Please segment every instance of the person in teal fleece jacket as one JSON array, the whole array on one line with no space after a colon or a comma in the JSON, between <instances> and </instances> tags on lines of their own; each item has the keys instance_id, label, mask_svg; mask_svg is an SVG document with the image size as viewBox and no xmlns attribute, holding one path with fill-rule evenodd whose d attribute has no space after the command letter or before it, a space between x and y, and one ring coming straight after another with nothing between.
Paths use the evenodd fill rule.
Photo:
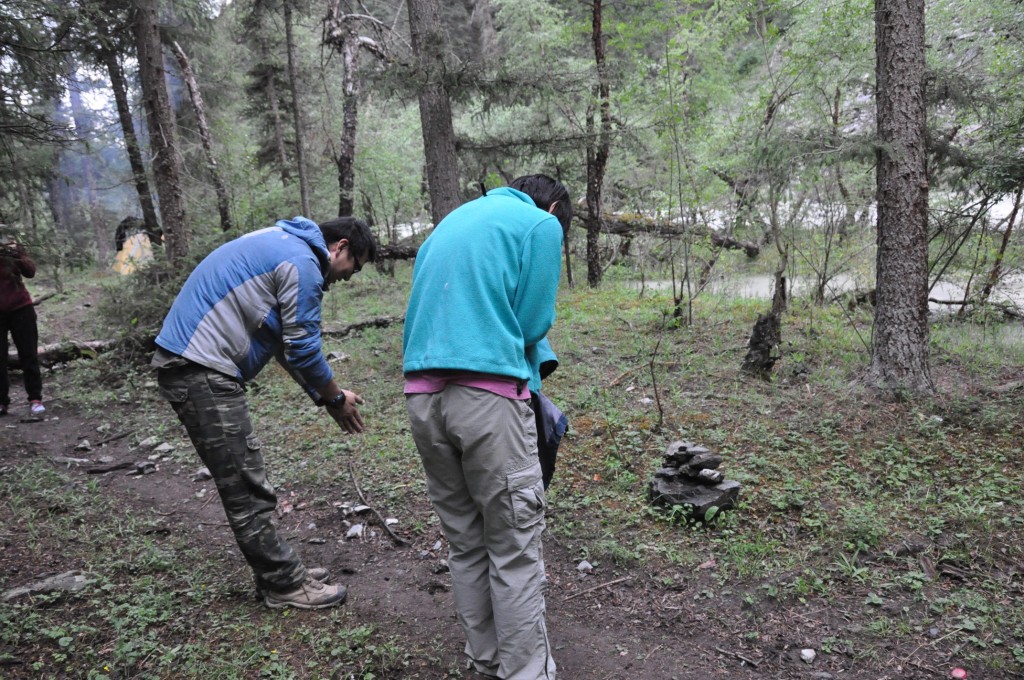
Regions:
<instances>
[{"instance_id":1,"label":"person in teal fleece jacket","mask_svg":"<svg viewBox=\"0 0 1024 680\"><path fill-rule=\"evenodd\" d=\"M545 497L530 390L540 391L540 366L554 359L545 337L554 322L563 235L572 217L571 196L561 183L545 175L527 175L457 208L440 222L418 251L403 338L403 367L411 430L425 471L428 493L449 543L449 561L458 616L467 638L466 651L470 666L483 675L510 680L553 679L556 669L545 627L544 568L541 538L544 528Z\"/></svg>"}]
</instances>

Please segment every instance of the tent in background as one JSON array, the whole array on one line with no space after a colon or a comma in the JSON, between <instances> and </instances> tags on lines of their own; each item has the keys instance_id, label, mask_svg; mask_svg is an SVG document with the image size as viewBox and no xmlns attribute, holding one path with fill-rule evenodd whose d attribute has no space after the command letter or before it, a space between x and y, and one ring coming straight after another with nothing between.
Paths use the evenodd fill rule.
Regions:
<instances>
[{"instance_id":1,"label":"tent in background","mask_svg":"<svg viewBox=\"0 0 1024 680\"><path fill-rule=\"evenodd\" d=\"M149 261L153 258L152 247L146 234L141 232L127 236L121 248L117 253L112 268L119 274L126 275L134 272L139 264Z\"/></svg>"}]
</instances>

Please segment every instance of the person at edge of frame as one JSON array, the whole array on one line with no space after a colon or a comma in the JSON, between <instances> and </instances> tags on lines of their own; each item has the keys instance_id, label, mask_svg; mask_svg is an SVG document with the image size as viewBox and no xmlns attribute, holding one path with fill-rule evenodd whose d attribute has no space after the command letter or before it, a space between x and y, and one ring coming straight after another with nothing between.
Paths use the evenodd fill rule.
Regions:
<instances>
[{"instance_id":1,"label":"person at edge of frame","mask_svg":"<svg viewBox=\"0 0 1024 680\"><path fill-rule=\"evenodd\" d=\"M38 334L37 317L33 301L23 279L35 277L37 268L26 247L18 241L14 230L0 223L0 416L8 415L10 405L10 380L8 370L8 336L13 340L21 367L23 382L29 404L29 411L34 416L41 416L46 410L42 400L42 380L38 354Z\"/></svg>"}]
</instances>

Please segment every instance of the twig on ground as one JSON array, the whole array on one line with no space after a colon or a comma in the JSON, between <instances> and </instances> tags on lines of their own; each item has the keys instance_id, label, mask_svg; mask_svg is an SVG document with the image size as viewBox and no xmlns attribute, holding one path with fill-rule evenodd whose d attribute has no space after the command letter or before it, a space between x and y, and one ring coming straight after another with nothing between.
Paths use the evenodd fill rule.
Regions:
<instances>
[{"instance_id":1,"label":"twig on ground","mask_svg":"<svg viewBox=\"0 0 1024 680\"><path fill-rule=\"evenodd\" d=\"M565 600L567 601L575 598L618 583L629 580L631 577L627 576L604 583L573 594L566 597Z\"/></svg>"},{"instance_id":2,"label":"twig on ground","mask_svg":"<svg viewBox=\"0 0 1024 680\"><path fill-rule=\"evenodd\" d=\"M759 667L760 661L755 661L737 652L728 651L716 646L714 649L719 652L727 656L732 656L739 660L748 664L755 668Z\"/></svg>"},{"instance_id":3,"label":"twig on ground","mask_svg":"<svg viewBox=\"0 0 1024 680\"><path fill-rule=\"evenodd\" d=\"M110 436L100 440L95 443L94 446L100 446L107 443L121 439L127 436L134 431L127 431L122 433Z\"/></svg>"},{"instance_id":4,"label":"twig on ground","mask_svg":"<svg viewBox=\"0 0 1024 680\"><path fill-rule=\"evenodd\" d=\"M410 545L407 541L396 535L391 529L384 518L377 510L377 509L369 504L366 499L359 484L352 461L348 463L349 470L351 478L361 502L371 510L378 520L383 529L397 546L404 547Z\"/></svg>"},{"instance_id":5,"label":"twig on ground","mask_svg":"<svg viewBox=\"0 0 1024 680\"><path fill-rule=\"evenodd\" d=\"M93 467L86 469L87 474L104 474L108 472L134 467L135 463L130 461L128 461L105 466Z\"/></svg>"}]
</instances>

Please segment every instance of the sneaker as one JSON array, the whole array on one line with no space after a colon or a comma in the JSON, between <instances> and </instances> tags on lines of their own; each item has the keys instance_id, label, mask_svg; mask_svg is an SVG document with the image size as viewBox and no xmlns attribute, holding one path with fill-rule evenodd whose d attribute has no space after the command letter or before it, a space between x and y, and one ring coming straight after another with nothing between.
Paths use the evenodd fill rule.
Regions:
<instances>
[{"instance_id":1,"label":"sneaker","mask_svg":"<svg viewBox=\"0 0 1024 680\"><path fill-rule=\"evenodd\" d=\"M308 577L320 582L326 582L329 578L329 572L326 568L318 567L307 568L307 573ZM265 598L266 592L257 583L256 588L256 600L262 600Z\"/></svg>"},{"instance_id":2,"label":"sneaker","mask_svg":"<svg viewBox=\"0 0 1024 680\"><path fill-rule=\"evenodd\" d=\"M291 591L281 593L267 592L264 597L264 603L268 608L277 609L287 607L293 607L301 609L320 609L342 604L347 599L347 588L341 585L328 585L309 577L297 588Z\"/></svg>"},{"instance_id":3,"label":"sneaker","mask_svg":"<svg viewBox=\"0 0 1024 680\"><path fill-rule=\"evenodd\" d=\"M31 413L34 415L38 415L44 413L46 409L41 400L32 400L30 407Z\"/></svg>"}]
</instances>

